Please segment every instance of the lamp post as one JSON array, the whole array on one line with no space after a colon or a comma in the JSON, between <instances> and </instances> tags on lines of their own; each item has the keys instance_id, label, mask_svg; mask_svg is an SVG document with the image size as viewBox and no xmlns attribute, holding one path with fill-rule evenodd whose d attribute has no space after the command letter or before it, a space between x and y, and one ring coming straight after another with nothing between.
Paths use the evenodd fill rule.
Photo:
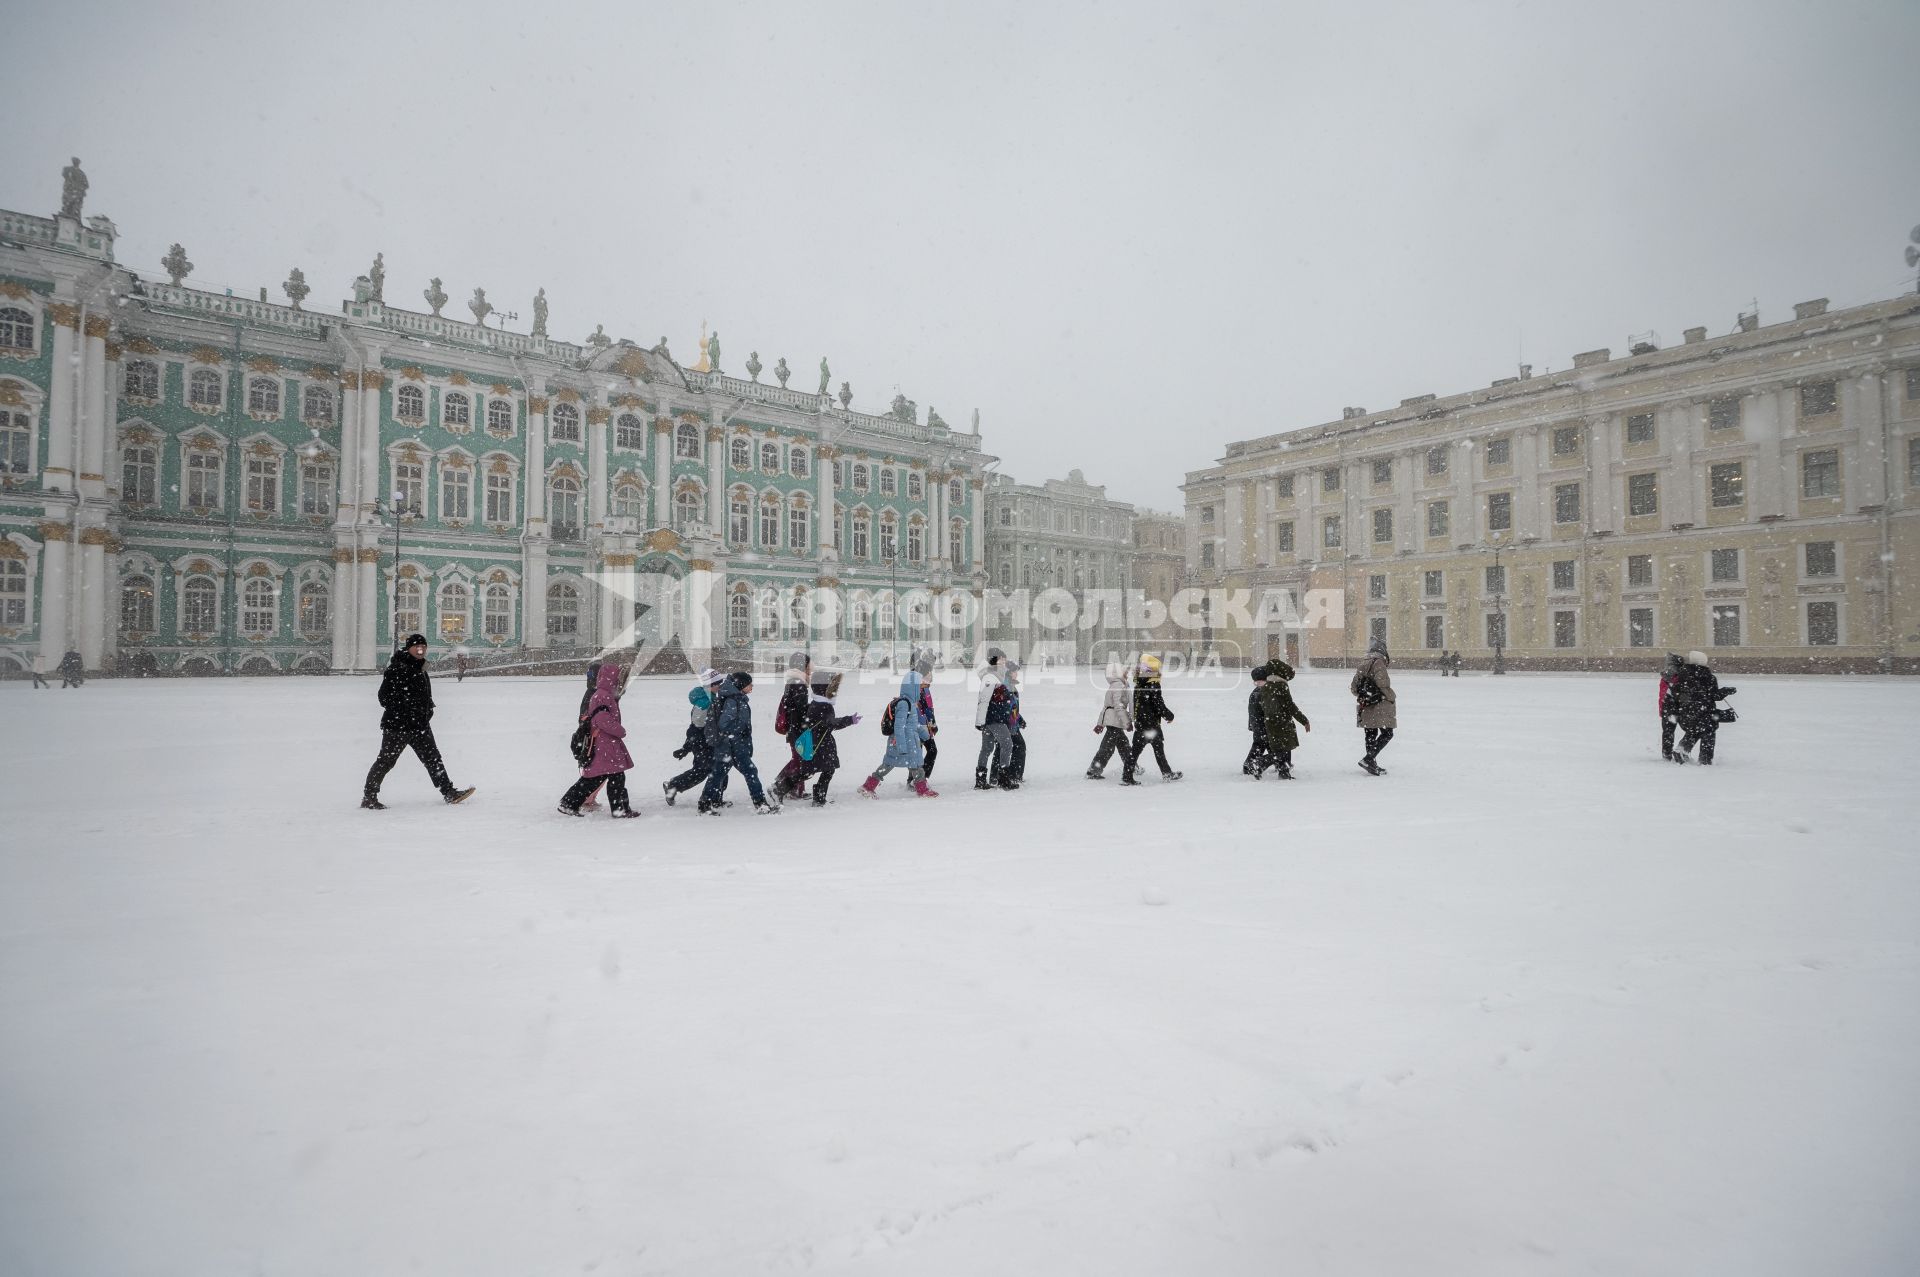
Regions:
<instances>
[{"instance_id":1,"label":"lamp post","mask_svg":"<svg viewBox=\"0 0 1920 1277\"><path fill-rule=\"evenodd\" d=\"M1496 629L1492 670L1493 675L1503 675L1506 671L1504 661L1504 648L1506 644L1506 617L1504 609L1504 592L1505 580L1501 560L1503 544L1496 540L1492 547L1495 560L1494 568L1499 587L1493 595L1499 624Z\"/></svg>"},{"instance_id":2,"label":"lamp post","mask_svg":"<svg viewBox=\"0 0 1920 1277\"><path fill-rule=\"evenodd\" d=\"M395 575L391 604L394 649L398 651L401 638L399 619L399 587L401 568L401 533L403 519L418 514L415 510L402 504L406 499L406 491L400 487L392 491L392 504L375 501L375 511L383 518L391 517L395 534Z\"/></svg>"}]
</instances>

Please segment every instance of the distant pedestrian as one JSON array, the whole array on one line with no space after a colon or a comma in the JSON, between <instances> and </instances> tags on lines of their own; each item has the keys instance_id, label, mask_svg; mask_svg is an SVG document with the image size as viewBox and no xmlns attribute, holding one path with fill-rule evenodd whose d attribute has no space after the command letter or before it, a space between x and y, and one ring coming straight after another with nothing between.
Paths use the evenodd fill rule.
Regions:
<instances>
[{"instance_id":1,"label":"distant pedestrian","mask_svg":"<svg viewBox=\"0 0 1920 1277\"><path fill-rule=\"evenodd\" d=\"M1677 653L1668 652L1659 681L1657 705L1661 723L1661 755L1668 761L1673 761L1676 724L1669 698L1680 670L1686 661Z\"/></svg>"},{"instance_id":2,"label":"distant pedestrian","mask_svg":"<svg viewBox=\"0 0 1920 1277\"><path fill-rule=\"evenodd\" d=\"M1132 732L1133 722L1125 668L1120 662L1111 662L1106 669L1107 689L1094 729L1102 738L1086 774L1089 779L1101 780L1108 762L1117 751L1123 767L1122 784L1136 784L1132 753L1128 745L1128 733Z\"/></svg>"},{"instance_id":3,"label":"distant pedestrian","mask_svg":"<svg viewBox=\"0 0 1920 1277\"><path fill-rule=\"evenodd\" d=\"M699 802L701 813L716 814L727 804L724 799L730 770L738 770L745 781L756 810L762 814L776 813L780 808L767 800L753 757L751 704L749 698L753 683L750 672L742 671L729 675L720 685L706 728L712 752L711 770Z\"/></svg>"},{"instance_id":4,"label":"distant pedestrian","mask_svg":"<svg viewBox=\"0 0 1920 1277\"><path fill-rule=\"evenodd\" d=\"M678 795L707 781L712 772L712 750L707 733L707 726L718 686L724 677L715 670L709 667L700 674L698 685L687 694L690 707L689 723L682 746L672 752L674 759L691 759L686 770L663 783L663 792L667 806L673 806Z\"/></svg>"},{"instance_id":5,"label":"distant pedestrian","mask_svg":"<svg viewBox=\"0 0 1920 1277\"><path fill-rule=\"evenodd\" d=\"M1257 780L1272 762L1266 734L1266 720L1260 704L1261 690L1269 675L1272 662L1254 667L1250 672L1252 685L1247 704L1247 726L1252 738L1248 753L1243 762L1243 774Z\"/></svg>"},{"instance_id":6,"label":"distant pedestrian","mask_svg":"<svg viewBox=\"0 0 1920 1277\"><path fill-rule=\"evenodd\" d=\"M82 657L77 650L69 649L63 656L58 666L63 678L62 689L69 687L78 688L84 685L84 665Z\"/></svg>"},{"instance_id":7,"label":"distant pedestrian","mask_svg":"<svg viewBox=\"0 0 1920 1277\"><path fill-rule=\"evenodd\" d=\"M1136 672L1132 709L1135 729L1131 747L1131 762L1137 779L1140 757L1151 746L1163 781L1179 781L1184 774L1171 768L1166 755L1164 724L1174 722L1175 715L1165 702L1161 679L1163 666L1159 656L1149 654L1142 657Z\"/></svg>"},{"instance_id":8,"label":"distant pedestrian","mask_svg":"<svg viewBox=\"0 0 1920 1277\"><path fill-rule=\"evenodd\" d=\"M457 651L455 656L456 668L456 683L463 683L465 676L469 669L470 661L466 651L462 649Z\"/></svg>"},{"instance_id":9,"label":"distant pedestrian","mask_svg":"<svg viewBox=\"0 0 1920 1277\"><path fill-rule=\"evenodd\" d=\"M32 688L36 689L43 688L52 688L45 676L46 660L44 655L36 654L33 658L31 664Z\"/></svg>"},{"instance_id":10,"label":"distant pedestrian","mask_svg":"<svg viewBox=\"0 0 1920 1277\"><path fill-rule=\"evenodd\" d=\"M1714 764L1718 727L1724 722L1734 721L1733 710L1718 707L1719 701L1735 693L1736 688L1719 686L1704 652L1696 650L1689 652L1674 678L1667 701L1682 733L1672 755L1672 762L1685 764L1698 743L1700 764Z\"/></svg>"},{"instance_id":11,"label":"distant pedestrian","mask_svg":"<svg viewBox=\"0 0 1920 1277\"><path fill-rule=\"evenodd\" d=\"M613 662L601 663L596 672L596 686L580 722L587 728L589 744L580 779L560 798L559 809L565 815L584 816L583 804L604 782L612 818L632 818L639 814L631 809L626 783L626 773L634 765L625 744L626 731L621 717L620 700L627 684L630 668Z\"/></svg>"},{"instance_id":12,"label":"distant pedestrian","mask_svg":"<svg viewBox=\"0 0 1920 1277\"><path fill-rule=\"evenodd\" d=\"M411 747L427 771L430 780L450 805L462 802L475 792L474 787L456 788L449 779L430 725L434 707L427 664L427 639L418 633L409 636L403 649L395 652L384 674L377 697L384 710L381 720L382 738L379 752L364 782L362 809L385 810L378 797L381 784L403 751Z\"/></svg>"},{"instance_id":13,"label":"distant pedestrian","mask_svg":"<svg viewBox=\"0 0 1920 1277\"><path fill-rule=\"evenodd\" d=\"M1008 660L1006 664L1009 701L1008 725L1011 745L1010 756L1005 768L1005 776L1017 785L1024 783L1024 772L1027 759L1027 742L1024 734L1025 720L1020 697L1023 668L1018 661Z\"/></svg>"},{"instance_id":14,"label":"distant pedestrian","mask_svg":"<svg viewBox=\"0 0 1920 1277\"><path fill-rule=\"evenodd\" d=\"M772 787L773 796L783 801L804 796L804 777L809 770L800 754L798 743L807 726L812 668L809 655L796 651L790 655L780 698L776 708L774 728L790 745L790 758L777 775Z\"/></svg>"},{"instance_id":15,"label":"distant pedestrian","mask_svg":"<svg viewBox=\"0 0 1920 1277\"><path fill-rule=\"evenodd\" d=\"M1012 711L1011 692L1007 685L1004 653L999 648L989 648L987 655L987 664L980 672L980 690L976 703L975 726L982 734L981 748L976 762L975 789L982 790L997 787L1010 790L1018 788L1018 783L1005 776L1012 758L1012 739L1008 721Z\"/></svg>"},{"instance_id":16,"label":"distant pedestrian","mask_svg":"<svg viewBox=\"0 0 1920 1277\"><path fill-rule=\"evenodd\" d=\"M1259 693L1259 703L1264 722L1267 749L1279 779L1293 780L1291 768L1293 751L1300 746L1295 724L1310 732L1310 722L1294 701L1290 687L1295 671L1285 661L1277 659L1269 663L1268 674Z\"/></svg>"},{"instance_id":17,"label":"distant pedestrian","mask_svg":"<svg viewBox=\"0 0 1920 1277\"><path fill-rule=\"evenodd\" d=\"M1390 658L1384 638L1374 638L1370 644L1366 655L1359 664L1350 682L1350 691L1356 699L1357 724L1363 732L1365 752L1358 765L1372 775L1386 775L1386 770L1378 766L1377 757L1392 739L1397 725L1396 700L1389 673Z\"/></svg>"}]
</instances>

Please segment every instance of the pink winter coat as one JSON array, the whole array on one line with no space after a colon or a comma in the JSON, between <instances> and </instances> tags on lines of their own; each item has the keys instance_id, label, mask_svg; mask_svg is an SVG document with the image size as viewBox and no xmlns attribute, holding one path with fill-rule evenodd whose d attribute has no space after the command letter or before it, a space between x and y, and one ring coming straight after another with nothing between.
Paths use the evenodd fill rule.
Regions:
<instances>
[{"instance_id":1,"label":"pink winter coat","mask_svg":"<svg viewBox=\"0 0 1920 1277\"><path fill-rule=\"evenodd\" d=\"M616 663L608 662L600 667L586 713L592 720L595 746L592 759L583 770L583 775L589 777L605 777L631 769L633 762L624 744L625 731L621 719L619 698L621 669Z\"/></svg>"}]
</instances>

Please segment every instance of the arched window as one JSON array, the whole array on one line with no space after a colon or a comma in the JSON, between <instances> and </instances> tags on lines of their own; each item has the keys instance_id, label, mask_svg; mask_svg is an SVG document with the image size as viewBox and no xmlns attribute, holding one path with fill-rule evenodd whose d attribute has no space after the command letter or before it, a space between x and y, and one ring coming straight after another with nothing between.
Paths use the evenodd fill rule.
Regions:
<instances>
[{"instance_id":1,"label":"arched window","mask_svg":"<svg viewBox=\"0 0 1920 1277\"><path fill-rule=\"evenodd\" d=\"M490 398L487 404L487 429L490 434L501 439L513 437L515 426L515 409L511 400L503 397Z\"/></svg>"},{"instance_id":2,"label":"arched window","mask_svg":"<svg viewBox=\"0 0 1920 1277\"><path fill-rule=\"evenodd\" d=\"M762 641L771 641L779 636L782 607L778 592L772 588L763 588L754 594L755 636Z\"/></svg>"},{"instance_id":3,"label":"arched window","mask_svg":"<svg viewBox=\"0 0 1920 1277\"><path fill-rule=\"evenodd\" d=\"M856 592L851 598L848 613L848 628L850 635L858 636L866 632L870 624L871 610L867 597L862 593Z\"/></svg>"},{"instance_id":4,"label":"arched window","mask_svg":"<svg viewBox=\"0 0 1920 1277\"><path fill-rule=\"evenodd\" d=\"M158 457L156 448L146 443L126 446L122 454L123 467L121 489L123 503L132 506L151 506L157 504Z\"/></svg>"},{"instance_id":5,"label":"arched window","mask_svg":"<svg viewBox=\"0 0 1920 1277\"><path fill-rule=\"evenodd\" d=\"M549 517L553 537L558 540L577 540L581 533L580 483L569 474L560 474L552 480L549 487Z\"/></svg>"},{"instance_id":6,"label":"arched window","mask_svg":"<svg viewBox=\"0 0 1920 1277\"><path fill-rule=\"evenodd\" d=\"M27 576L26 565L18 559L0 560L0 624L23 628L26 624L28 601Z\"/></svg>"},{"instance_id":7,"label":"arched window","mask_svg":"<svg viewBox=\"0 0 1920 1277\"><path fill-rule=\"evenodd\" d=\"M868 490L869 484L869 474L868 467L862 463L854 463L851 468L851 486L857 492L864 492Z\"/></svg>"},{"instance_id":8,"label":"arched window","mask_svg":"<svg viewBox=\"0 0 1920 1277\"><path fill-rule=\"evenodd\" d=\"M444 583L439 592L439 619L440 633L443 640L451 642L463 641L468 635L471 595L467 586L457 581Z\"/></svg>"},{"instance_id":9,"label":"arched window","mask_svg":"<svg viewBox=\"0 0 1920 1277\"><path fill-rule=\"evenodd\" d=\"M0 309L0 349L17 352L32 352L35 347L36 326L34 316L26 310L9 307Z\"/></svg>"},{"instance_id":10,"label":"arched window","mask_svg":"<svg viewBox=\"0 0 1920 1277\"><path fill-rule=\"evenodd\" d=\"M791 474L797 478L808 478L810 473L810 455L805 445L798 445L789 450L789 462Z\"/></svg>"},{"instance_id":11,"label":"arched window","mask_svg":"<svg viewBox=\"0 0 1920 1277\"><path fill-rule=\"evenodd\" d=\"M644 491L638 483L626 481L618 484L614 489L612 496L612 512L616 517L644 519L646 508Z\"/></svg>"},{"instance_id":12,"label":"arched window","mask_svg":"<svg viewBox=\"0 0 1920 1277\"><path fill-rule=\"evenodd\" d=\"M33 448L33 434L30 428L28 416L24 413L10 412L0 409L0 474L28 474L32 471Z\"/></svg>"},{"instance_id":13,"label":"arched window","mask_svg":"<svg viewBox=\"0 0 1920 1277\"><path fill-rule=\"evenodd\" d=\"M805 637L807 627L806 623L809 609L809 597L805 589L797 591L786 600L783 610L782 623L783 637L789 640L798 641Z\"/></svg>"},{"instance_id":14,"label":"arched window","mask_svg":"<svg viewBox=\"0 0 1920 1277\"><path fill-rule=\"evenodd\" d=\"M760 461L760 468L764 473L778 475L781 470L781 463L780 458L781 450L778 444L771 442L763 442L759 447Z\"/></svg>"},{"instance_id":15,"label":"arched window","mask_svg":"<svg viewBox=\"0 0 1920 1277\"><path fill-rule=\"evenodd\" d=\"M949 481L948 488L948 497L950 505L956 509L961 508L964 504L965 497L963 480L956 478Z\"/></svg>"},{"instance_id":16,"label":"arched window","mask_svg":"<svg viewBox=\"0 0 1920 1277\"><path fill-rule=\"evenodd\" d=\"M496 526L509 525L515 523L514 506L514 486L512 472L501 464L500 468L489 467L485 482L485 522Z\"/></svg>"},{"instance_id":17,"label":"arched window","mask_svg":"<svg viewBox=\"0 0 1920 1277\"><path fill-rule=\"evenodd\" d=\"M424 466L421 462L404 460L396 456L393 463L393 479L394 501L401 513L411 517L421 517L425 509Z\"/></svg>"},{"instance_id":18,"label":"arched window","mask_svg":"<svg viewBox=\"0 0 1920 1277\"><path fill-rule=\"evenodd\" d=\"M887 510L882 513L880 527L880 556L883 561L895 558L898 553L898 521L893 511Z\"/></svg>"},{"instance_id":19,"label":"arched window","mask_svg":"<svg viewBox=\"0 0 1920 1277\"><path fill-rule=\"evenodd\" d=\"M249 381L248 387L247 410L250 415L263 416L279 416L281 411L281 389L278 382L267 378L254 378Z\"/></svg>"},{"instance_id":20,"label":"arched window","mask_svg":"<svg viewBox=\"0 0 1920 1277\"><path fill-rule=\"evenodd\" d=\"M396 592L396 627L402 635L425 631L423 608L424 593L421 582L417 578L403 577L399 580Z\"/></svg>"},{"instance_id":21,"label":"arched window","mask_svg":"<svg viewBox=\"0 0 1920 1277\"><path fill-rule=\"evenodd\" d=\"M328 425L334 422L334 395L328 387L316 385L307 385L302 392L302 417L305 422L317 425Z\"/></svg>"},{"instance_id":22,"label":"arched window","mask_svg":"<svg viewBox=\"0 0 1920 1277\"><path fill-rule=\"evenodd\" d=\"M966 541L966 522L957 519L950 522L949 533L948 558L954 566L960 566L966 559L965 549Z\"/></svg>"},{"instance_id":23,"label":"arched window","mask_svg":"<svg viewBox=\"0 0 1920 1277\"><path fill-rule=\"evenodd\" d=\"M891 497L897 495L897 472L891 467L881 467L878 472L879 486L879 492L881 496Z\"/></svg>"},{"instance_id":24,"label":"arched window","mask_svg":"<svg viewBox=\"0 0 1920 1277\"><path fill-rule=\"evenodd\" d=\"M511 638L512 630L512 602L510 589L506 584L496 583L487 586L484 592L483 607L483 634L489 641L504 642Z\"/></svg>"},{"instance_id":25,"label":"arched window","mask_svg":"<svg viewBox=\"0 0 1920 1277\"><path fill-rule=\"evenodd\" d=\"M863 509L854 511L851 521L851 557L858 560L869 559L871 515Z\"/></svg>"},{"instance_id":26,"label":"arched window","mask_svg":"<svg viewBox=\"0 0 1920 1277\"><path fill-rule=\"evenodd\" d=\"M471 519L471 483L472 471L465 463L455 464L452 458L441 467L441 479L442 483L440 513L442 520L464 522Z\"/></svg>"},{"instance_id":27,"label":"arched window","mask_svg":"<svg viewBox=\"0 0 1920 1277\"><path fill-rule=\"evenodd\" d=\"M675 527L683 530L699 524L702 519L703 495L698 489L686 488L676 492L674 499L674 517Z\"/></svg>"},{"instance_id":28,"label":"arched window","mask_svg":"<svg viewBox=\"0 0 1920 1277\"><path fill-rule=\"evenodd\" d=\"M1001 590L1008 590L1012 589L1012 566L1010 562L1001 562L999 569L999 580Z\"/></svg>"},{"instance_id":29,"label":"arched window","mask_svg":"<svg viewBox=\"0 0 1920 1277\"><path fill-rule=\"evenodd\" d=\"M729 467L737 471L747 471L751 466L751 444L746 437L734 437L729 444Z\"/></svg>"},{"instance_id":30,"label":"arched window","mask_svg":"<svg viewBox=\"0 0 1920 1277\"><path fill-rule=\"evenodd\" d=\"M155 631L154 585L151 578L145 575L134 575L122 579L119 629L122 634L149 634Z\"/></svg>"},{"instance_id":31,"label":"arched window","mask_svg":"<svg viewBox=\"0 0 1920 1277\"><path fill-rule=\"evenodd\" d=\"M447 392L442 398L442 426L449 430L464 433L471 429L472 421L472 409L470 396L462 391Z\"/></svg>"},{"instance_id":32,"label":"arched window","mask_svg":"<svg viewBox=\"0 0 1920 1277\"><path fill-rule=\"evenodd\" d=\"M420 386L406 385L399 388L396 394L395 416L400 420L418 424L425 420L425 392Z\"/></svg>"},{"instance_id":33,"label":"arched window","mask_svg":"<svg viewBox=\"0 0 1920 1277\"><path fill-rule=\"evenodd\" d=\"M551 417L550 437L553 441L577 444L582 441L581 416L578 407L565 401L554 405Z\"/></svg>"},{"instance_id":34,"label":"arched window","mask_svg":"<svg viewBox=\"0 0 1920 1277\"><path fill-rule=\"evenodd\" d=\"M263 455L249 454L246 459L246 509L251 513L262 515L277 514L279 509L280 461L277 455L267 454Z\"/></svg>"},{"instance_id":35,"label":"arched window","mask_svg":"<svg viewBox=\"0 0 1920 1277\"><path fill-rule=\"evenodd\" d=\"M189 379L189 405L196 408L217 409L223 404L223 384L221 374L215 370L201 368L192 372Z\"/></svg>"},{"instance_id":36,"label":"arched window","mask_svg":"<svg viewBox=\"0 0 1920 1277\"><path fill-rule=\"evenodd\" d=\"M213 634L218 627L218 595L216 585L210 577L201 575L187 578L182 589L182 622L184 630L191 636L203 636Z\"/></svg>"},{"instance_id":37,"label":"arched window","mask_svg":"<svg viewBox=\"0 0 1920 1277\"><path fill-rule=\"evenodd\" d=\"M277 628L277 592L272 580L261 577L248 578L242 593L241 632L249 638L262 638L271 636Z\"/></svg>"},{"instance_id":38,"label":"arched window","mask_svg":"<svg viewBox=\"0 0 1920 1277\"><path fill-rule=\"evenodd\" d=\"M735 641L746 641L750 634L750 597L745 593L735 593L728 599L727 626L729 639Z\"/></svg>"},{"instance_id":39,"label":"arched window","mask_svg":"<svg viewBox=\"0 0 1920 1277\"><path fill-rule=\"evenodd\" d=\"M306 582L300 587L297 597L297 624L301 636L308 641L316 642L326 638L330 627L330 590L327 582L315 580Z\"/></svg>"},{"instance_id":40,"label":"arched window","mask_svg":"<svg viewBox=\"0 0 1920 1277\"><path fill-rule=\"evenodd\" d=\"M907 532L907 558L909 562L918 563L923 559L924 549L924 534L923 525L917 520L909 522Z\"/></svg>"},{"instance_id":41,"label":"arched window","mask_svg":"<svg viewBox=\"0 0 1920 1277\"><path fill-rule=\"evenodd\" d=\"M801 554L808 550L810 542L810 529L809 510L805 501L796 501L788 507L788 549Z\"/></svg>"},{"instance_id":42,"label":"arched window","mask_svg":"<svg viewBox=\"0 0 1920 1277\"><path fill-rule=\"evenodd\" d=\"M916 471L909 473L907 483L907 497L912 500L922 500L924 493L924 481L922 475Z\"/></svg>"},{"instance_id":43,"label":"arched window","mask_svg":"<svg viewBox=\"0 0 1920 1277\"><path fill-rule=\"evenodd\" d=\"M776 551L780 548L781 534L781 509L778 497L770 494L760 502L759 533L759 543L762 549Z\"/></svg>"},{"instance_id":44,"label":"arched window","mask_svg":"<svg viewBox=\"0 0 1920 1277\"><path fill-rule=\"evenodd\" d=\"M641 419L633 413L623 413L615 420L614 445L618 449L645 450L645 430Z\"/></svg>"},{"instance_id":45,"label":"arched window","mask_svg":"<svg viewBox=\"0 0 1920 1277\"><path fill-rule=\"evenodd\" d=\"M700 430L693 422L682 422L675 428L675 456L680 459L698 460L700 456Z\"/></svg>"},{"instance_id":46,"label":"arched window","mask_svg":"<svg viewBox=\"0 0 1920 1277\"><path fill-rule=\"evenodd\" d=\"M158 365L148 360L134 360L123 365L123 395L128 398L152 402L159 398L160 375Z\"/></svg>"},{"instance_id":47,"label":"arched window","mask_svg":"<svg viewBox=\"0 0 1920 1277\"><path fill-rule=\"evenodd\" d=\"M186 455L187 506L196 513L217 510L223 507L223 460L217 452L194 447Z\"/></svg>"},{"instance_id":48,"label":"arched window","mask_svg":"<svg viewBox=\"0 0 1920 1277\"><path fill-rule=\"evenodd\" d=\"M576 639L579 629L580 602L578 592L570 583L555 582L549 585L547 592L547 632L550 641L562 645L571 645Z\"/></svg>"},{"instance_id":49,"label":"arched window","mask_svg":"<svg viewBox=\"0 0 1920 1277\"><path fill-rule=\"evenodd\" d=\"M728 507L728 539L731 544L743 547L747 545L750 537L750 520L751 516L750 495L745 489L736 489L729 494Z\"/></svg>"}]
</instances>

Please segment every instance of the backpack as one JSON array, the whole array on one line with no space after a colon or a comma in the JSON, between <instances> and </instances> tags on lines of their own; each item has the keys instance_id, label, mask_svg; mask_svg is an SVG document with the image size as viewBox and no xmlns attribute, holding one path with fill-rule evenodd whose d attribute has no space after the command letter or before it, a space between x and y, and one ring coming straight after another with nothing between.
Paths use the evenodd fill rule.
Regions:
<instances>
[{"instance_id":1,"label":"backpack","mask_svg":"<svg viewBox=\"0 0 1920 1277\"><path fill-rule=\"evenodd\" d=\"M896 721L896 708L898 704L905 702L909 699L903 696L898 696L891 701L883 712L880 722L880 729L883 735L891 737L895 729Z\"/></svg>"},{"instance_id":2,"label":"backpack","mask_svg":"<svg viewBox=\"0 0 1920 1277\"><path fill-rule=\"evenodd\" d=\"M1362 674L1356 681L1354 694L1362 707L1370 707L1385 701L1385 695L1370 675Z\"/></svg>"},{"instance_id":3,"label":"backpack","mask_svg":"<svg viewBox=\"0 0 1920 1277\"><path fill-rule=\"evenodd\" d=\"M799 735L795 743L796 751L801 759L808 762L812 761L816 748L816 744L813 729L809 727Z\"/></svg>"},{"instance_id":4,"label":"backpack","mask_svg":"<svg viewBox=\"0 0 1920 1277\"><path fill-rule=\"evenodd\" d=\"M577 764L583 768L591 763L595 750L593 731L593 716L604 710L604 705L594 711L587 719L582 721L570 738L570 750Z\"/></svg>"}]
</instances>

